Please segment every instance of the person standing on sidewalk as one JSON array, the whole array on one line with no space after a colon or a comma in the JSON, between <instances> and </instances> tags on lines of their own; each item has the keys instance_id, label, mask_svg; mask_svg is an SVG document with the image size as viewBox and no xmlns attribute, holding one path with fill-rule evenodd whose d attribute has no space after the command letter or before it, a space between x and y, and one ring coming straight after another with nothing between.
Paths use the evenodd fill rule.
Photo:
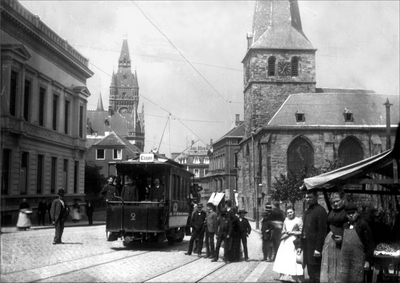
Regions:
<instances>
[{"instance_id":1,"label":"person standing on sidewalk","mask_svg":"<svg viewBox=\"0 0 400 283\"><path fill-rule=\"evenodd\" d=\"M262 246L263 256L265 261L270 262L272 261L273 254L272 253L273 239L273 235L275 226L272 223L269 218L272 208L273 207L269 204L265 205L265 210L262 214L261 226Z\"/></svg>"},{"instance_id":2,"label":"person standing on sidewalk","mask_svg":"<svg viewBox=\"0 0 400 283\"><path fill-rule=\"evenodd\" d=\"M32 215L32 209L31 211L30 206L26 199L25 198L22 201L21 205L20 203L20 210L17 223L16 225L19 230L25 230L29 229L32 225L30 218L31 213Z\"/></svg>"},{"instance_id":3,"label":"person standing on sidewalk","mask_svg":"<svg viewBox=\"0 0 400 283\"><path fill-rule=\"evenodd\" d=\"M38 225L45 225L45 219L46 213L48 209L48 204L47 206L46 199L44 198L41 199L43 200L39 203L37 211L38 221Z\"/></svg>"},{"instance_id":4,"label":"person standing on sidewalk","mask_svg":"<svg viewBox=\"0 0 400 283\"><path fill-rule=\"evenodd\" d=\"M237 221L238 233L241 241L243 245L243 248L245 257L245 261L249 261L247 243L247 237L250 235L251 231L251 227L248 220L245 218L245 214L247 214L247 211L245 210L239 210L238 215L239 213L239 217Z\"/></svg>"},{"instance_id":5,"label":"person standing on sidewalk","mask_svg":"<svg viewBox=\"0 0 400 283\"><path fill-rule=\"evenodd\" d=\"M273 238L274 254L273 261L275 260L279 247L281 239L281 234L283 226L283 223L286 217L284 212L280 209L279 204L279 202L273 202L272 204L273 206L269 218L275 227L274 230Z\"/></svg>"},{"instance_id":6,"label":"person standing on sidewalk","mask_svg":"<svg viewBox=\"0 0 400 283\"><path fill-rule=\"evenodd\" d=\"M94 209L93 205L89 199L86 205L86 214L88 218L89 225L93 225L93 215Z\"/></svg>"},{"instance_id":7,"label":"person standing on sidewalk","mask_svg":"<svg viewBox=\"0 0 400 283\"><path fill-rule=\"evenodd\" d=\"M224 249L228 249L228 243L230 236L232 232L232 225L230 216L227 213L227 209L223 206L220 210L220 216L218 219L218 226L216 236L217 234L217 240L216 249L214 257L211 261L214 262L218 261L219 255L219 251L222 243L223 241L225 245ZM230 263L229 259L225 258L226 263Z\"/></svg>"},{"instance_id":8,"label":"person standing on sidewalk","mask_svg":"<svg viewBox=\"0 0 400 283\"><path fill-rule=\"evenodd\" d=\"M191 254L193 250L193 245L195 240L198 239L198 243L197 250L194 251L197 252L199 257L201 257L201 252L203 243L204 233L204 228L206 221L206 212L203 211L203 204L198 202L197 207L197 211L193 214L191 222L191 225L193 229L189 244L188 252L184 254L188 255L192 255Z\"/></svg>"},{"instance_id":9,"label":"person standing on sidewalk","mask_svg":"<svg viewBox=\"0 0 400 283\"><path fill-rule=\"evenodd\" d=\"M206 235L205 240L206 238L206 257L209 258L213 258L214 256L215 251L214 236L217 230L218 221L217 223L218 218L217 213L213 210L215 210L215 206L211 203L207 203L206 208L207 206L207 213L205 229Z\"/></svg>"},{"instance_id":10,"label":"person standing on sidewalk","mask_svg":"<svg viewBox=\"0 0 400 283\"><path fill-rule=\"evenodd\" d=\"M304 215L302 235L303 243L303 254L304 260L303 265L306 265L311 282L320 282L321 261L322 257L322 250L327 230L327 213L323 207L318 204L318 195L316 191L307 191L305 198L308 207Z\"/></svg>"},{"instance_id":11,"label":"person standing on sidewalk","mask_svg":"<svg viewBox=\"0 0 400 283\"><path fill-rule=\"evenodd\" d=\"M60 244L62 244L62 236L64 228L64 224L67 217L69 213L69 209L64 199L65 192L64 189L59 189L57 195L58 193L59 198L54 200L51 207L50 212L52 220L52 222L55 227L55 236L53 241L53 245Z\"/></svg>"}]
</instances>

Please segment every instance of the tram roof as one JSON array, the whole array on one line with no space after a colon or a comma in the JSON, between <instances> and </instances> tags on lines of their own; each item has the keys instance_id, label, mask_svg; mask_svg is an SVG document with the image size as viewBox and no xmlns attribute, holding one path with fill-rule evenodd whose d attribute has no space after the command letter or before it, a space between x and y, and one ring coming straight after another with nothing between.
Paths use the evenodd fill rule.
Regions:
<instances>
[{"instance_id":1,"label":"tram roof","mask_svg":"<svg viewBox=\"0 0 400 283\"><path fill-rule=\"evenodd\" d=\"M177 167L181 168L185 167L181 164L177 162L162 155L155 153L143 153L131 159L120 161L110 161L109 164L110 165L126 164L127 165L143 165L147 164L164 165L176 166Z\"/></svg>"}]
</instances>

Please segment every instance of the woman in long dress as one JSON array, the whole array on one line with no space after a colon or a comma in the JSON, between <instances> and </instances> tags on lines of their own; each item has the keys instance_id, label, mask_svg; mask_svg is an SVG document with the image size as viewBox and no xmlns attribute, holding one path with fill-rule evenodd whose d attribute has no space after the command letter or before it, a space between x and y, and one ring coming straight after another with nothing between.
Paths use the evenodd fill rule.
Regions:
<instances>
[{"instance_id":1,"label":"woman in long dress","mask_svg":"<svg viewBox=\"0 0 400 283\"><path fill-rule=\"evenodd\" d=\"M284 222L282 232L281 242L278 250L273 268L273 271L280 273L280 278L278 279L282 281L297 282L303 282L303 270L302 265L297 263L296 259L297 253L296 248L294 242L301 234L302 226L302 219L298 217L295 217L295 213L292 206L288 206L286 212L287 216Z\"/></svg>"},{"instance_id":2,"label":"woman in long dress","mask_svg":"<svg viewBox=\"0 0 400 283\"><path fill-rule=\"evenodd\" d=\"M32 211L29 204L26 200L25 197L20 205L20 210L17 223L16 225L19 230L25 230L31 227L32 225L30 220L30 216L32 213Z\"/></svg>"},{"instance_id":3,"label":"woman in long dress","mask_svg":"<svg viewBox=\"0 0 400 283\"><path fill-rule=\"evenodd\" d=\"M80 210L80 206L77 200L74 200L74 203L72 211L72 218L73 222L77 222L81 220Z\"/></svg>"},{"instance_id":4,"label":"woman in long dress","mask_svg":"<svg viewBox=\"0 0 400 283\"><path fill-rule=\"evenodd\" d=\"M334 192L331 196L330 201L333 209L329 213L327 219L329 231L325 239L323 248L322 253L322 257L320 278L320 282L336 282L339 274L340 258L342 241L343 233L343 226L347 221L346 213L344 209L345 207L345 196L344 192Z\"/></svg>"}]
</instances>

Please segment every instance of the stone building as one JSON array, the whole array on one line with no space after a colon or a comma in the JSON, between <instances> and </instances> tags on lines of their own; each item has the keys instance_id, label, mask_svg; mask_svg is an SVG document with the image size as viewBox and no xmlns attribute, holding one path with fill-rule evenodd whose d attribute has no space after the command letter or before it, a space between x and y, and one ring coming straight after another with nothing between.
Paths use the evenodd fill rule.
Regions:
<instances>
[{"instance_id":1,"label":"stone building","mask_svg":"<svg viewBox=\"0 0 400 283\"><path fill-rule=\"evenodd\" d=\"M123 137L143 151L145 143L144 110L143 105L141 112L138 112L139 98L139 88L138 79L136 71L133 73L131 69L131 61L129 53L128 40L124 37L118 64L118 69L116 73L113 72L110 85L109 104L108 110L104 110L101 93L100 94L96 110L88 110L87 116L88 140L88 148L91 144L93 139L96 140L99 136L103 138L113 131L117 134Z\"/></svg>"},{"instance_id":2,"label":"stone building","mask_svg":"<svg viewBox=\"0 0 400 283\"><path fill-rule=\"evenodd\" d=\"M88 67L88 59L83 56L35 15L15 0L3 0L1 4L1 99L1 209L3 222L14 222L22 198L26 198L34 210L42 198L55 198L58 189L65 188L67 202L74 198L84 196L84 161L86 130L86 116L87 100L90 94L85 81L94 74Z\"/></svg>"},{"instance_id":3,"label":"stone building","mask_svg":"<svg viewBox=\"0 0 400 283\"><path fill-rule=\"evenodd\" d=\"M248 50L243 60L244 70L244 119L245 129L238 153L238 186L240 198L239 206L249 211L249 218L256 218L254 214L256 203L262 204L263 196L269 194L272 185L280 174L289 174L307 165L323 166L326 160L340 159L343 164L351 163L379 153L389 147L386 131L386 108L391 112L391 135L394 139L396 125L399 120L399 98L395 95L381 95L369 90L340 89L324 89L316 87L315 55L317 50L311 45L302 29L300 14L297 1L256 1L252 33L247 34ZM388 99L391 105L390 109L384 105Z\"/></svg>"}]
</instances>

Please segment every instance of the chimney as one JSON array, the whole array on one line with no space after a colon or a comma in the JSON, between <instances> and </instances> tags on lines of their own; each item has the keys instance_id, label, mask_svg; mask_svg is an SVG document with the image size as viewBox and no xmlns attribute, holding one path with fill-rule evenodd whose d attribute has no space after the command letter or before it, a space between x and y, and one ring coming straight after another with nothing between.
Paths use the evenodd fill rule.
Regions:
<instances>
[{"instance_id":1,"label":"chimney","mask_svg":"<svg viewBox=\"0 0 400 283\"><path fill-rule=\"evenodd\" d=\"M210 146L214 145L213 144L213 139L210 139Z\"/></svg>"},{"instance_id":2,"label":"chimney","mask_svg":"<svg viewBox=\"0 0 400 283\"><path fill-rule=\"evenodd\" d=\"M240 114L236 114L235 126L239 126L238 125L240 122Z\"/></svg>"},{"instance_id":3,"label":"chimney","mask_svg":"<svg viewBox=\"0 0 400 283\"><path fill-rule=\"evenodd\" d=\"M114 112L112 108L112 106L109 106L108 110L108 114L109 116L113 116Z\"/></svg>"},{"instance_id":4,"label":"chimney","mask_svg":"<svg viewBox=\"0 0 400 283\"><path fill-rule=\"evenodd\" d=\"M248 44L247 48L250 49L251 45L252 47L253 41L253 36L252 32L247 32L247 37L246 35L247 39L247 44Z\"/></svg>"}]
</instances>

